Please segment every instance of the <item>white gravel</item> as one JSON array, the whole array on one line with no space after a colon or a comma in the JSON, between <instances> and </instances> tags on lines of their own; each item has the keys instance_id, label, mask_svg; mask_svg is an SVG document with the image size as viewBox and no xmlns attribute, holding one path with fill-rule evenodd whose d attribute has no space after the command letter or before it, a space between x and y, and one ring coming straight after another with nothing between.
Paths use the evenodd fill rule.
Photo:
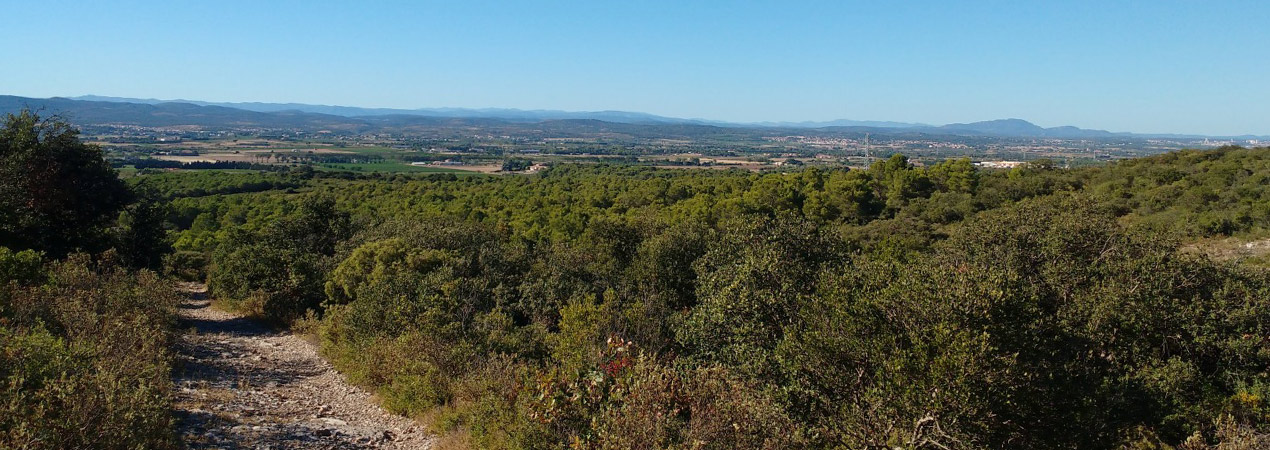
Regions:
<instances>
[{"instance_id":1,"label":"white gravel","mask_svg":"<svg viewBox=\"0 0 1270 450\"><path fill-rule=\"evenodd\" d=\"M421 426L409 419L389 413L377 405L369 393L350 384L318 355L314 346L292 333L275 331L255 321L211 308L201 286L188 285L191 296L180 308L182 326L189 330L182 337L179 354L180 362L175 374L178 431L189 448L330 449L370 448L397 449L428 449L434 440Z\"/></svg>"}]
</instances>

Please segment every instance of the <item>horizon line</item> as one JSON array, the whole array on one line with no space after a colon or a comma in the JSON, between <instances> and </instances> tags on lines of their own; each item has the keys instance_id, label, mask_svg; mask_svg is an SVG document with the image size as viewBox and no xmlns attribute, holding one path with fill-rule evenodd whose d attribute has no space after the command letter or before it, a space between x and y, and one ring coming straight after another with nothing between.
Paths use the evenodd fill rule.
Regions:
<instances>
[{"instance_id":1,"label":"horizon line","mask_svg":"<svg viewBox=\"0 0 1270 450\"><path fill-rule=\"evenodd\" d=\"M181 98L171 99L131 97L92 94L77 95L54 95L43 99L59 98L78 101L88 101L84 97L110 99L123 103L137 103L129 100L164 103L183 103L195 105L205 103L211 106L228 105L295 105L317 107L404 111L454 110L479 111L509 111L535 113L595 114L604 113L614 113L635 114L679 121L700 122L704 125L732 125L765 127L803 124L820 126L807 128L817 128L839 126L856 126L874 128L901 129L938 128L954 125L967 125L991 122L1018 120L1044 129L1071 128L1095 132L1106 132L1119 135L1172 136L1222 138L1270 138L1270 133L1262 134L1247 132L1240 134L1215 134L1171 132L1113 131L1100 128L1089 128L1073 125L1044 126L1030 120L1017 117L1010 117L980 120L967 120L937 124L900 120L860 119L839 118L820 120L775 120L739 121L677 116L639 111L617 109L581 110L487 106L483 107L459 106L405 107L360 106L290 101L232 101L202 100ZM897 126L842 125L830 125L831 122L857 122L888 123ZM21 95L1 94L21 97Z\"/></svg>"}]
</instances>

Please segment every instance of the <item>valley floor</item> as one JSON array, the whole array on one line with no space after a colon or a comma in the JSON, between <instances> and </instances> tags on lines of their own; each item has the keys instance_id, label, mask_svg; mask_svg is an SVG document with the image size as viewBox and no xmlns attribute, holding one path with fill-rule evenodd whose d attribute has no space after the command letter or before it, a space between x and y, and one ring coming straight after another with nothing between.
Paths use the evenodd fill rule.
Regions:
<instances>
[{"instance_id":1,"label":"valley floor","mask_svg":"<svg viewBox=\"0 0 1270 450\"><path fill-rule=\"evenodd\" d=\"M432 437L412 420L388 413L376 404L369 393L350 384L316 353L316 347L293 333L275 331L258 322L211 308L201 286L189 286L191 294L180 310L184 333L180 348L180 362L175 377L178 432L189 448L262 448L285 449L317 448L326 449L364 448L415 449L430 447Z\"/></svg>"}]
</instances>

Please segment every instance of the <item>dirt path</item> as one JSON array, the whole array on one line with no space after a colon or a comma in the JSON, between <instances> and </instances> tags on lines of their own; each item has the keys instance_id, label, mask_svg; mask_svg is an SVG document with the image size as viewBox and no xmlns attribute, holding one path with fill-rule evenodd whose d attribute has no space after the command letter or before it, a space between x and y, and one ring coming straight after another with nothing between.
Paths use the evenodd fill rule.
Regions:
<instances>
[{"instance_id":1,"label":"dirt path","mask_svg":"<svg viewBox=\"0 0 1270 450\"><path fill-rule=\"evenodd\" d=\"M179 356L182 364L175 375L178 431L189 448L347 449L352 448L420 449L430 448L431 437L411 420L388 413L376 405L368 393L351 385L324 360L318 356L313 345L290 333L274 331L254 321L210 308L202 287L190 285L191 297L181 307L182 326L189 330L182 338Z\"/></svg>"}]
</instances>

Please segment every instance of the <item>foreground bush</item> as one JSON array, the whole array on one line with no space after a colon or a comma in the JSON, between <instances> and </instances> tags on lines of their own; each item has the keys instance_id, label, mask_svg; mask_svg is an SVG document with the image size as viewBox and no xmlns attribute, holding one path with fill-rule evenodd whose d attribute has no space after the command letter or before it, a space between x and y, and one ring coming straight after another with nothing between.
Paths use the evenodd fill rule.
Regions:
<instances>
[{"instance_id":1,"label":"foreground bush","mask_svg":"<svg viewBox=\"0 0 1270 450\"><path fill-rule=\"evenodd\" d=\"M84 255L75 255L63 262L49 263L44 270L47 282L23 285L17 280L3 280L7 286L0 293L0 448L177 448L171 414L171 350L177 297L170 285L150 272L131 274L110 261L94 262ZM11 256L0 267L19 266ZM11 254L0 248L0 260ZM25 272L26 282L32 279L28 268Z\"/></svg>"}]
</instances>

